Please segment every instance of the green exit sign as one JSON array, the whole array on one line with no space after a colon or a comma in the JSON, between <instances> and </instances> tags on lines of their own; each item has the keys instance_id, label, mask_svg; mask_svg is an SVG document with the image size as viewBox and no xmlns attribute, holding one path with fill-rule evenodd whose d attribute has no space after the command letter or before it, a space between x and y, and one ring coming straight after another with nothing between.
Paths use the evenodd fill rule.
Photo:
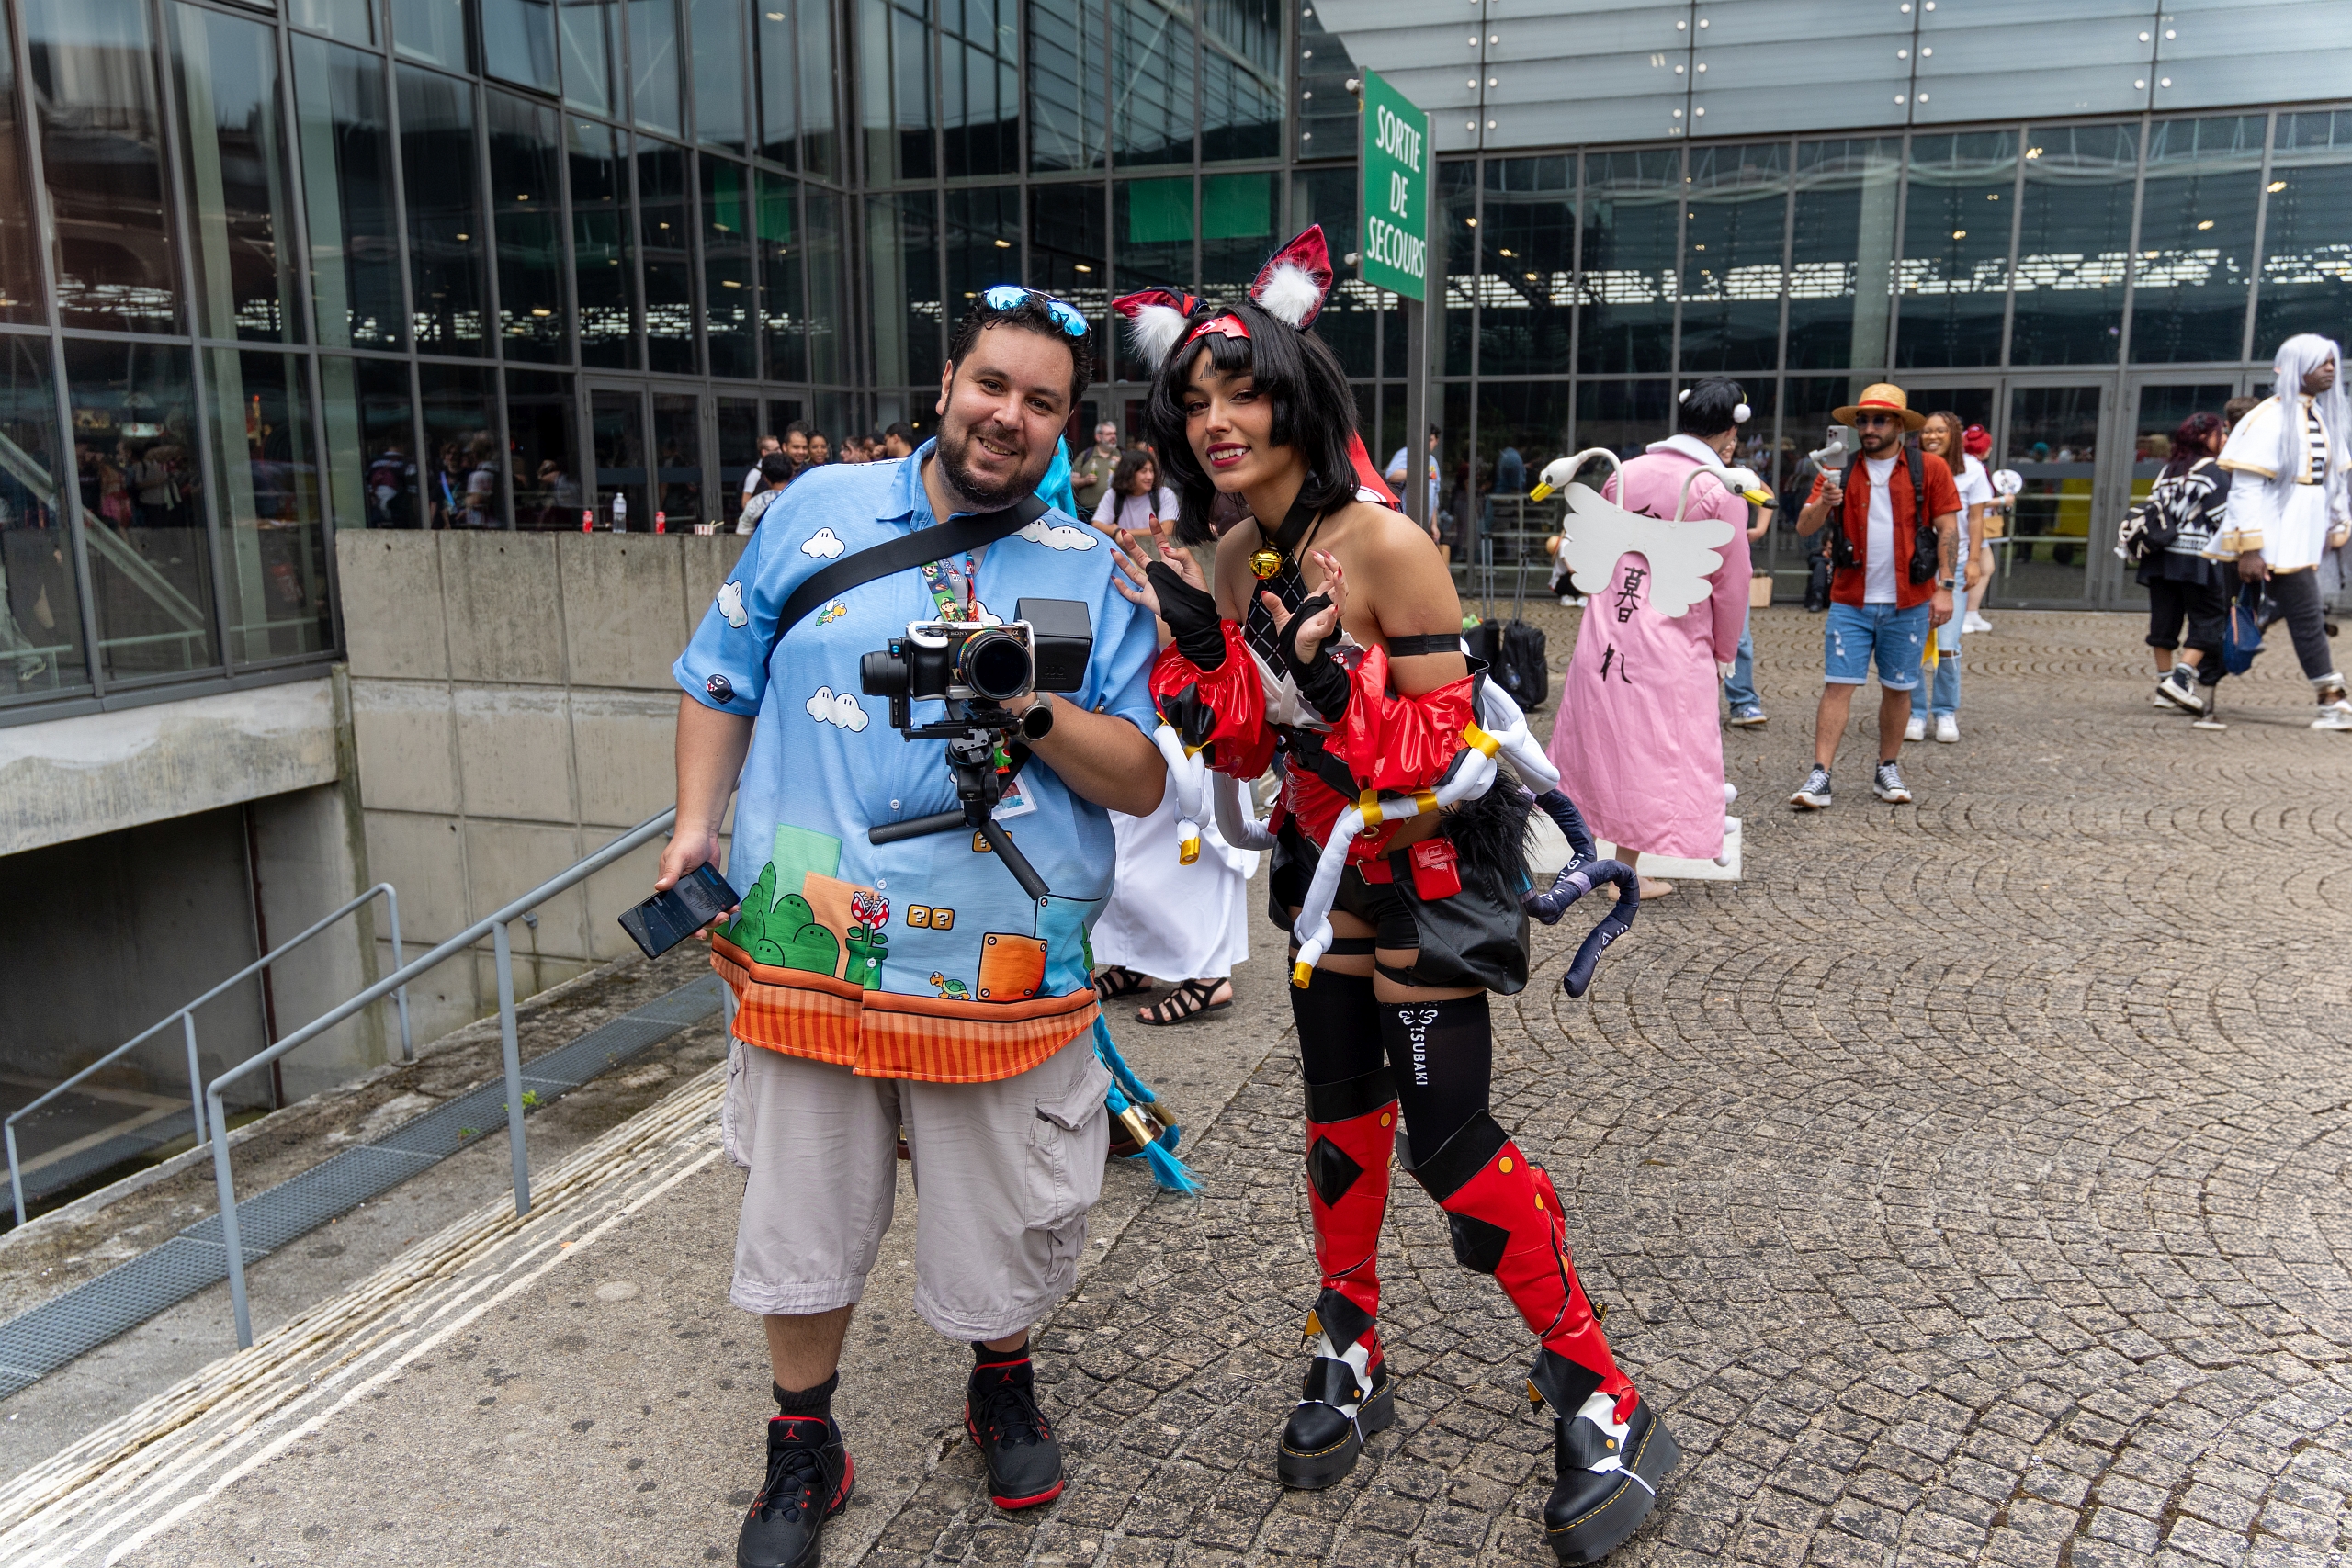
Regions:
<instances>
[{"instance_id":1,"label":"green exit sign","mask_svg":"<svg viewBox=\"0 0 2352 1568\"><path fill-rule=\"evenodd\" d=\"M1429 118L1375 73L1367 71L1363 77L1362 149L1363 240L1361 276L1367 282L1419 302L1427 298L1429 174Z\"/></svg>"}]
</instances>

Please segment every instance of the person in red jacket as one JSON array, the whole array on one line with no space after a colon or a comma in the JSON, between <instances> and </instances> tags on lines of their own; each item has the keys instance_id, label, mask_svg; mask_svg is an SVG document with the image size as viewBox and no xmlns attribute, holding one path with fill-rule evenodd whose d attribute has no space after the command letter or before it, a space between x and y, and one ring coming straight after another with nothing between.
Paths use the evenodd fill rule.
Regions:
<instances>
[{"instance_id":1,"label":"person in red jacket","mask_svg":"<svg viewBox=\"0 0 2352 1568\"><path fill-rule=\"evenodd\" d=\"M1897 763L1928 636L1953 614L1953 577L1962 501L1947 463L1905 439L1927 424L1926 416L1910 410L1901 387L1878 383L1867 388L1857 403L1834 410L1833 418L1859 431L1862 456L1841 473L1820 471L1797 523L1801 537L1831 526L1832 602L1825 625L1825 687L1816 716L1815 766L1791 800L1799 809L1820 810L1831 805L1831 770L1856 690L1866 682L1875 658L1882 692L1874 793L1889 804L1911 801ZM1923 536L1917 521L1924 516L1932 534Z\"/></svg>"},{"instance_id":2,"label":"person in red jacket","mask_svg":"<svg viewBox=\"0 0 2352 1568\"><path fill-rule=\"evenodd\" d=\"M1349 845L1329 918L1335 940L1292 991L1306 1089L1306 1175L1321 1289L1305 1328L1313 1356L1275 1457L1281 1482L1303 1489L1338 1484L1354 1466L1365 1436L1395 1421L1395 1389L1378 1331L1378 1247L1393 1153L1446 1213L1458 1260L1495 1278L1540 1343L1528 1383L1555 1418L1556 1483L1544 1512L1547 1539L1562 1562L1596 1562L1638 1527L1679 1450L1617 1363L1576 1274L1554 1185L1490 1113L1490 992L1518 993L1528 978L1524 792L1499 776L1483 795L1370 828ZM1208 516L1217 494L1246 496L1251 519L1226 533L1206 574L1159 521L1159 561L1127 541L1127 596L1163 617L1172 635L1151 676L1160 718L1216 771L1250 780L1283 756L1269 887L1277 924L1294 926L1344 815L1375 799L1427 795L1475 753L1479 682L1460 646L1461 610L1450 576L1429 535L1365 491L1344 371L1310 327L1332 282L1319 227L1278 252L1240 302L1214 306L1163 290L1121 299L1143 359L1158 367L1147 406L1150 437L1194 516Z\"/></svg>"}]
</instances>

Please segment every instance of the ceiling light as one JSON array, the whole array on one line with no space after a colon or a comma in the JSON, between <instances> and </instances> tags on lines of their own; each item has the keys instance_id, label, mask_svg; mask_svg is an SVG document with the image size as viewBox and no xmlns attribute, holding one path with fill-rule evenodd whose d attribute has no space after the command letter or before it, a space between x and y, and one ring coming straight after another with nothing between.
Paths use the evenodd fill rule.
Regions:
<instances>
[{"instance_id":1,"label":"ceiling light","mask_svg":"<svg viewBox=\"0 0 2352 1568\"><path fill-rule=\"evenodd\" d=\"M1967 234L1967 231L1963 229L1959 229L1952 231L1952 238L1957 239L1964 239Z\"/></svg>"},{"instance_id":2,"label":"ceiling light","mask_svg":"<svg viewBox=\"0 0 2352 1568\"><path fill-rule=\"evenodd\" d=\"M1011 242L1001 239L998 239L994 242L996 248L1012 248Z\"/></svg>"},{"instance_id":3,"label":"ceiling light","mask_svg":"<svg viewBox=\"0 0 2352 1568\"><path fill-rule=\"evenodd\" d=\"M2196 227L2199 231L2210 230L2214 226L2214 220L2207 220L2199 222Z\"/></svg>"},{"instance_id":4,"label":"ceiling light","mask_svg":"<svg viewBox=\"0 0 2352 1568\"><path fill-rule=\"evenodd\" d=\"M2266 187L2268 192L2276 193L2286 188L2288 183L2282 179L2271 183Z\"/></svg>"},{"instance_id":5,"label":"ceiling light","mask_svg":"<svg viewBox=\"0 0 2352 1568\"><path fill-rule=\"evenodd\" d=\"M1085 264L1074 264L1074 271L1082 274L1091 274L1092 268Z\"/></svg>"}]
</instances>

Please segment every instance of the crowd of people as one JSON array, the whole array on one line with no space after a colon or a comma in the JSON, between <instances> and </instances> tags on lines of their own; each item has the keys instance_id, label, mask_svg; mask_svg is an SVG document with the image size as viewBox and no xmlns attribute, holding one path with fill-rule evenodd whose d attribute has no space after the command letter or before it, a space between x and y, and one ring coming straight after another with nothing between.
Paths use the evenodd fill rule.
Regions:
<instances>
[{"instance_id":1,"label":"crowd of people","mask_svg":"<svg viewBox=\"0 0 2352 1568\"><path fill-rule=\"evenodd\" d=\"M1105 1160L1129 1155L1182 1176L1161 1111L1102 1027L1108 1003L1163 1028L1230 1008L1255 874L1289 950L1316 1295L1305 1319L1301 1390L1268 1454L1272 1483L1304 1490L1340 1484L1403 1398L1380 1325L1379 1250L1396 1168L1445 1213L1457 1260L1497 1282L1535 1342L1524 1385L1554 1422L1554 1483L1542 1530L1560 1562L1599 1562L1642 1523L1679 1450L1615 1356L1575 1268L1560 1195L1491 1110L1491 1001L1529 983L1529 924L1611 883L1622 902L1577 953L1568 995L1642 901L1672 893L1643 860L1720 857L1726 835L1722 728L1766 722L1753 682L1748 548L1772 519L1745 389L1721 377L1688 388L1658 439L1577 489L1563 458L1531 494L1565 493L1558 584L1584 605L1546 750L1498 681L1479 677L1442 536L1409 519L1357 435L1343 371L1311 327L1332 281L1319 231L1308 231L1230 301L1153 289L1116 302L1151 380L1139 445L1106 421L1073 457L1064 434L1092 372L1085 318L1041 290L995 286L956 326L930 441L894 425L879 445L897 463L823 462L820 436L794 425L745 478L745 552L679 660L679 815L656 887L717 861L731 801L736 909L706 934L733 996L727 1147L748 1172L729 1299L764 1320L775 1382L763 1479L738 1532L739 1565L812 1562L855 1480L835 1402L842 1339L891 1217L899 1157L916 1167L915 1310L973 1351L963 1414L1000 1508L1029 1508L1061 1495L1064 1455L1035 1377L1030 1331L1071 1288ZM2008 503L1983 431L1882 383L1835 413L1855 438L1817 453L1794 526L1825 558L1824 659L1812 770L1793 803L1821 810L1856 689L1880 681L1874 794L1903 803L1902 745L1958 739L1961 651ZM2234 649L2233 585L2289 626L2327 729L2352 724L2327 649L2318 569L2351 526L2335 345L2300 337L2280 349L2275 398L2187 421L2123 544L2149 592L2161 703L2202 714ZM1038 627L1087 626L1082 653L1032 649L1034 680L989 688L973 649L1024 600ZM1570 838L1571 865L1539 888L1524 846L1539 807ZM952 650L945 674L893 673L927 637Z\"/></svg>"}]
</instances>

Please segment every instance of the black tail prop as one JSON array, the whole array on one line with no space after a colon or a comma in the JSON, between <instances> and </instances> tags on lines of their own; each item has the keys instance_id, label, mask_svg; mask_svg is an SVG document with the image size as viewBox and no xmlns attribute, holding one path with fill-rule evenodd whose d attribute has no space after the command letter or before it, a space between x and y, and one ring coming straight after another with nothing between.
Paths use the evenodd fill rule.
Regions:
<instances>
[{"instance_id":1,"label":"black tail prop","mask_svg":"<svg viewBox=\"0 0 2352 1568\"><path fill-rule=\"evenodd\" d=\"M1596 858L1596 847L1572 800L1556 789L1539 795L1536 802L1562 830L1574 854L1568 865L1556 874L1552 887L1540 894L1531 892L1524 900L1528 911L1545 925L1556 924L1569 906L1599 886L1613 883L1619 889L1616 905L1584 939L1563 980L1565 991L1571 998L1580 998L1589 988L1601 953L1629 929L1639 908L1639 875L1619 861Z\"/></svg>"}]
</instances>

